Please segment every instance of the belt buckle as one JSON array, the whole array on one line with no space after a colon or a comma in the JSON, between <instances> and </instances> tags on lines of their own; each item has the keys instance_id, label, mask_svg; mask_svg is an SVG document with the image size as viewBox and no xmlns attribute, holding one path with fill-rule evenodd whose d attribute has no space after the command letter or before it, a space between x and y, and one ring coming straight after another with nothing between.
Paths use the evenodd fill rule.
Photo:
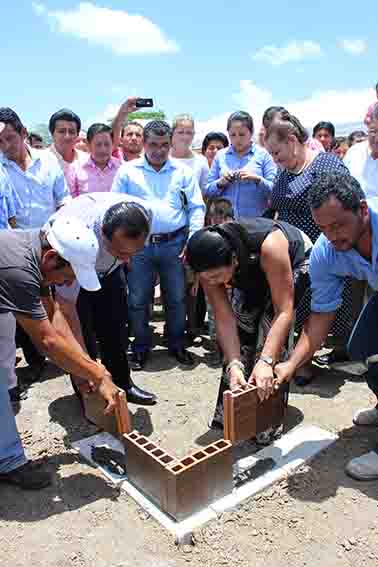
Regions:
<instances>
[{"instance_id":1,"label":"belt buckle","mask_svg":"<svg viewBox=\"0 0 378 567\"><path fill-rule=\"evenodd\" d=\"M153 244L157 244L161 242L161 235L159 234L152 234L150 238L150 242Z\"/></svg>"}]
</instances>

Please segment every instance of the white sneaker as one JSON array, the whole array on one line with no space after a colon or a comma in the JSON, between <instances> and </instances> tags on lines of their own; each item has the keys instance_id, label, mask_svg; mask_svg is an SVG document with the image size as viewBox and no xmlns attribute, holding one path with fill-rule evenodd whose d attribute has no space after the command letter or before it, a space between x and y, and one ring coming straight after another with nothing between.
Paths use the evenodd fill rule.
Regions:
<instances>
[{"instance_id":1,"label":"white sneaker","mask_svg":"<svg viewBox=\"0 0 378 567\"><path fill-rule=\"evenodd\" d=\"M348 475L357 480L378 480L378 453L372 450L371 452L364 454L357 458L352 459L346 466L345 471Z\"/></svg>"},{"instance_id":2,"label":"white sneaker","mask_svg":"<svg viewBox=\"0 0 378 567\"><path fill-rule=\"evenodd\" d=\"M353 418L353 423L357 425L368 426L378 426L378 409L375 407L368 409L363 409L358 411Z\"/></svg>"}]
</instances>

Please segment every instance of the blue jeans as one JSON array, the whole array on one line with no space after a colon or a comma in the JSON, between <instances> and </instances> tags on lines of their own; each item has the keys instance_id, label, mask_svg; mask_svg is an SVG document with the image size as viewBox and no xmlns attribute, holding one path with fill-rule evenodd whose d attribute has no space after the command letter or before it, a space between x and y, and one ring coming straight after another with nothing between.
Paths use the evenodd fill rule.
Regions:
<instances>
[{"instance_id":1,"label":"blue jeans","mask_svg":"<svg viewBox=\"0 0 378 567\"><path fill-rule=\"evenodd\" d=\"M135 338L133 345L133 352L148 352L152 346L152 331L149 325L149 307L152 301L156 275L160 275L160 285L164 299L169 350L183 349L184 343L186 313L185 294L185 276L182 261L179 257L184 247L187 235L183 232L170 241L146 246L143 251L132 258L131 267L127 276L129 295L129 319Z\"/></svg>"},{"instance_id":2,"label":"blue jeans","mask_svg":"<svg viewBox=\"0 0 378 567\"><path fill-rule=\"evenodd\" d=\"M21 440L17 431L15 419L8 392L8 375L0 367L0 474L8 472L24 464L27 460L24 453Z\"/></svg>"}]
</instances>

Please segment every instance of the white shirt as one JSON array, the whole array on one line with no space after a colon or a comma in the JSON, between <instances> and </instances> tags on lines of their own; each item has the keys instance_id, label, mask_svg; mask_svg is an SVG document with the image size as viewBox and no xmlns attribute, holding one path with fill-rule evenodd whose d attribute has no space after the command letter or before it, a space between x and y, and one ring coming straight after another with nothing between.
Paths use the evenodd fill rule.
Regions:
<instances>
[{"instance_id":1,"label":"white shirt","mask_svg":"<svg viewBox=\"0 0 378 567\"><path fill-rule=\"evenodd\" d=\"M378 197L378 159L374 160L371 154L368 141L357 143L349 149L344 158L344 163L348 168L352 176L358 180L367 197Z\"/></svg>"},{"instance_id":2,"label":"white shirt","mask_svg":"<svg viewBox=\"0 0 378 567\"><path fill-rule=\"evenodd\" d=\"M202 194L204 194L208 182L209 168L207 160L204 156L200 154L194 153L192 158L170 158L185 164L192 170L196 177L201 190Z\"/></svg>"}]
</instances>

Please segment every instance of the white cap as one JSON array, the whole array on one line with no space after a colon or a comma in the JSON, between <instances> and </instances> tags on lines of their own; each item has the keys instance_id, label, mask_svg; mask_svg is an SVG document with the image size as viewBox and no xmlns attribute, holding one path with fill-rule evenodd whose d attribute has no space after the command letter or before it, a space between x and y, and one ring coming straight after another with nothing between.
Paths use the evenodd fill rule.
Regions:
<instances>
[{"instance_id":1,"label":"white cap","mask_svg":"<svg viewBox=\"0 0 378 567\"><path fill-rule=\"evenodd\" d=\"M65 260L69 262L81 287L89 291L96 291L102 289L95 268L96 260L99 247L97 239L94 233L88 226L78 219L57 216L51 219L47 225L46 237L49 243L56 252Z\"/></svg>"}]
</instances>

